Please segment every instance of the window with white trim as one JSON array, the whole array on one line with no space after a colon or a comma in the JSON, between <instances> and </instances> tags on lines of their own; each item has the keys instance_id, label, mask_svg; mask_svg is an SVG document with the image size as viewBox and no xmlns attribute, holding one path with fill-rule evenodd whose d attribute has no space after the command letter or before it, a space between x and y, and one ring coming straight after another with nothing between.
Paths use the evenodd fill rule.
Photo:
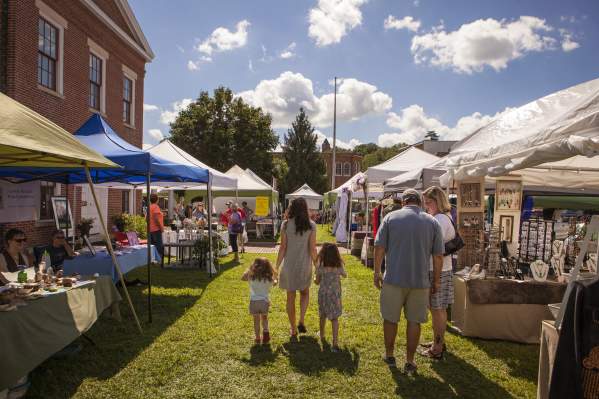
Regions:
<instances>
[{"instance_id":1,"label":"window with white trim","mask_svg":"<svg viewBox=\"0 0 599 399\"><path fill-rule=\"evenodd\" d=\"M127 125L131 127L135 127L135 108L136 98L135 98L137 74L132 70L123 64L122 66L123 76L123 91L122 95L123 97L122 101L123 107L123 122Z\"/></svg>"},{"instance_id":2,"label":"window with white trim","mask_svg":"<svg viewBox=\"0 0 599 399\"><path fill-rule=\"evenodd\" d=\"M89 104L90 108L101 111L102 90L103 78L103 60L99 57L92 53L90 55L89 75L90 85L89 100Z\"/></svg>"},{"instance_id":3,"label":"window with white trim","mask_svg":"<svg viewBox=\"0 0 599 399\"><path fill-rule=\"evenodd\" d=\"M342 164L341 162L337 162L336 165L335 175L340 176L342 175Z\"/></svg>"},{"instance_id":4,"label":"window with white trim","mask_svg":"<svg viewBox=\"0 0 599 399\"><path fill-rule=\"evenodd\" d=\"M68 26L68 22L59 14L40 0L35 0L35 4L39 11L38 26L38 43L37 66L37 79L38 87L43 90L49 90L61 96L63 95L63 75L64 33Z\"/></svg>"},{"instance_id":5,"label":"window with white trim","mask_svg":"<svg viewBox=\"0 0 599 399\"><path fill-rule=\"evenodd\" d=\"M54 218L54 213L52 205L51 198L56 195L56 191L57 187L56 183L51 182L41 181L40 184L40 191L39 220L50 220Z\"/></svg>"},{"instance_id":6,"label":"window with white trim","mask_svg":"<svg viewBox=\"0 0 599 399\"><path fill-rule=\"evenodd\" d=\"M345 162L343 168L343 175L346 176L351 176L351 164L349 162Z\"/></svg>"}]
</instances>

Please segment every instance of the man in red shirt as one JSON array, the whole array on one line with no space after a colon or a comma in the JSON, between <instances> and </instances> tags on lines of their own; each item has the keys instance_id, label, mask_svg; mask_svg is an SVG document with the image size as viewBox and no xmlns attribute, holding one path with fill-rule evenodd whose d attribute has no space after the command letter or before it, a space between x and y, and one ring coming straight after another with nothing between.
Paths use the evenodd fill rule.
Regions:
<instances>
[{"instance_id":1,"label":"man in red shirt","mask_svg":"<svg viewBox=\"0 0 599 399\"><path fill-rule=\"evenodd\" d=\"M150 194L150 205L149 209L150 221L150 229L149 236L151 244L155 245L156 249L162 258L164 255L164 250L162 238L162 233L164 229L164 218L161 210L157 203L158 199L157 194Z\"/></svg>"}]
</instances>

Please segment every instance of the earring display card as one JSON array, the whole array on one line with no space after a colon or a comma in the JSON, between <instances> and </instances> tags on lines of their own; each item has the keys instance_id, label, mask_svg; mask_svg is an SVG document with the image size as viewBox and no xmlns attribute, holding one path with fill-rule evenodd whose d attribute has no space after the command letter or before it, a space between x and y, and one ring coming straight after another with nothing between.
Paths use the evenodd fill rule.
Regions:
<instances>
[{"instance_id":1,"label":"earring display card","mask_svg":"<svg viewBox=\"0 0 599 399\"><path fill-rule=\"evenodd\" d=\"M484 229L485 221L483 212L461 212L459 216L459 224L460 234L465 244L464 248L458 252L458 263L460 269L467 266L471 267L477 263L482 264L484 260Z\"/></svg>"},{"instance_id":2,"label":"earring display card","mask_svg":"<svg viewBox=\"0 0 599 399\"><path fill-rule=\"evenodd\" d=\"M461 208L465 209L470 208L478 209L482 206L481 183L477 182L468 183L460 183L460 200Z\"/></svg>"},{"instance_id":3,"label":"earring display card","mask_svg":"<svg viewBox=\"0 0 599 399\"><path fill-rule=\"evenodd\" d=\"M532 262L536 260L541 260L547 263L551 259L554 227L554 222L540 219L524 221L521 225L519 255L519 260L523 262Z\"/></svg>"}]
</instances>

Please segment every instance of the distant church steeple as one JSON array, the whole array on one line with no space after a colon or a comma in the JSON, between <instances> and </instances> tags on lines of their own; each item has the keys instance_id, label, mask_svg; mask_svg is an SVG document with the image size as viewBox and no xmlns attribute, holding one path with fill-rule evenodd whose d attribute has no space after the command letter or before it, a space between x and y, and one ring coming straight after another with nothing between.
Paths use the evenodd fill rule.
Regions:
<instances>
[{"instance_id":1,"label":"distant church steeple","mask_svg":"<svg viewBox=\"0 0 599 399\"><path fill-rule=\"evenodd\" d=\"M322 152L326 152L331 150L331 146L326 137L321 146Z\"/></svg>"}]
</instances>

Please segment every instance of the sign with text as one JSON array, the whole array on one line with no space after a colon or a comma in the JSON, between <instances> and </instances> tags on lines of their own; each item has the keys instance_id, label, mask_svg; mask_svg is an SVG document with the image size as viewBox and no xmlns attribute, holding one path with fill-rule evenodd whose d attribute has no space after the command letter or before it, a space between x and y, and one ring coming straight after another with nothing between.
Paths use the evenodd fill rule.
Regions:
<instances>
[{"instance_id":1,"label":"sign with text","mask_svg":"<svg viewBox=\"0 0 599 399\"><path fill-rule=\"evenodd\" d=\"M6 182L0 182L0 223L14 222L36 220L38 217L38 212L40 189L40 182L35 182L19 184L14 184Z\"/></svg>"},{"instance_id":2,"label":"sign with text","mask_svg":"<svg viewBox=\"0 0 599 399\"><path fill-rule=\"evenodd\" d=\"M256 197L256 204L255 215L264 217L269 215L269 198L267 197Z\"/></svg>"}]
</instances>

